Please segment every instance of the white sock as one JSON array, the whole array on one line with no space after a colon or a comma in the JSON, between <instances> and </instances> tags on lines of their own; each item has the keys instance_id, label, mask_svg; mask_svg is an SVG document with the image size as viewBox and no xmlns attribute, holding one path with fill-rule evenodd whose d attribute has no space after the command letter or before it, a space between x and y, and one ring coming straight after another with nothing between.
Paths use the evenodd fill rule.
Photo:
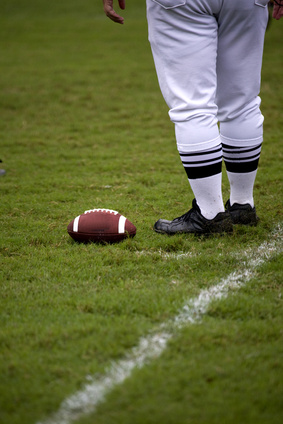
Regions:
<instances>
[{"instance_id":1,"label":"white sock","mask_svg":"<svg viewBox=\"0 0 283 424\"><path fill-rule=\"evenodd\" d=\"M212 219L220 212L224 212L224 207L222 195L222 172L208 177L196 179L189 179L190 184L198 205L200 209L203 216L208 219Z\"/></svg>"},{"instance_id":2,"label":"white sock","mask_svg":"<svg viewBox=\"0 0 283 424\"><path fill-rule=\"evenodd\" d=\"M254 207L253 190L255 180L256 176L257 170L251 172L245 173L235 173L227 171L228 178L230 183L230 201L231 207L235 203L241 204L245 204L247 203Z\"/></svg>"},{"instance_id":3,"label":"white sock","mask_svg":"<svg viewBox=\"0 0 283 424\"><path fill-rule=\"evenodd\" d=\"M230 184L230 204L233 205L234 203L243 204L247 203L254 207L253 191L261 150L261 143L256 145L237 146L233 146L225 144L222 144L223 150L223 155Z\"/></svg>"}]
</instances>

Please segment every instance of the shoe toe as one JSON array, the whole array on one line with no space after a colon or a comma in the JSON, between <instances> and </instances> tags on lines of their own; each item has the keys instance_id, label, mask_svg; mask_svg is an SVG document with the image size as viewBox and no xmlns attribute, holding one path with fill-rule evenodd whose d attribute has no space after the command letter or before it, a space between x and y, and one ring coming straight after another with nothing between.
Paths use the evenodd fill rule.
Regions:
<instances>
[{"instance_id":1,"label":"shoe toe","mask_svg":"<svg viewBox=\"0 0 283 424\"><path fill-rule=\"evenodd\" d=\"M168 228L171 222L171 221L166 220L162 219L159 219L154 225L154 230L157 232L167 233L168 232Z\"/></svg>"}]
</instances>

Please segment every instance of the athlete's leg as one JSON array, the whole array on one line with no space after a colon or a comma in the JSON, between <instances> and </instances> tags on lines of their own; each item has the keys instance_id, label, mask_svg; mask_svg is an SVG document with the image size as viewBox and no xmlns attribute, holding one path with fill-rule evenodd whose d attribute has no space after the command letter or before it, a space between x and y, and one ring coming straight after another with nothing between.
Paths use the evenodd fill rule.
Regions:
<instances>
[{"instance_id":1,"label":"athlete's leg","mask_svg":"<svg viewBox=\"0 0 283 424\"><path fill-rule=\"evenodd\" d=\"M268 0L224 0L222 8L218 16L219 28L219 39L217 63L217 72L218 80L216 102L219 108L218 116L220 123L220 129L224 159L230 184L230 203L247 204L254 206L253 190L263 138L263 117L260 110L260 98L258 97L260 89L261 69L264 39L268 16L267 6Z\"/></svg>"},{"instance_id":2,"label":"athlete's leg","mask_svg":"<svg viewBox=\"0 0 283 424\"><path fill-rule=\"evenodd\" d=\"M161 91L170 109L169 114L171 119L174 123L178 150L187 173L190 184L202 213L206 218L211 219L218 213L224 211L221 188L221 178L222 152L217 121L217 107L215 103L216 83L216 68L218 25L214 15L219 9L221 4L221 0L196 0L189 2L178 0L147 0L147 11L150 41Z\"/></svg>"}]
</instances>

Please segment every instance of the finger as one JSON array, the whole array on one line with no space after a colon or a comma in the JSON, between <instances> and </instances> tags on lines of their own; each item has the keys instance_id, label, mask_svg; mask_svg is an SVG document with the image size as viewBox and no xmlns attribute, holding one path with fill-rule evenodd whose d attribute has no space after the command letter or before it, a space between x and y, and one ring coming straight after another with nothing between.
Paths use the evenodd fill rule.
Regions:
<instances>
[{"instance_id":1,"label":"finger","mask_svg":"<svg viewBox=\"0 0 283 424\"><path fill-rule=\"evenodd\" d=\"M111 12L113 13L106 13L107 17L111 19L113 21L117 23L123 24L124 22L124 18L119 15L118 14L114 12L115 13Z\"/></svg>"},{"instance_id":2,"label":"finger","mask_svg":"<svg viewBox=\"0 0 283 424\"><path fill-rule=\"evenodd\" d=\"M274 19L279 20L283 15L283 4L282 6L278 5L274 5L273 12L273 18L276 18Z\"/></svg>"},{"instance_id":3,"label":"finger","mask_svg":"<svg viewBox=\"0 0 283 424\"><path fill-rule=\"evenodd\" d=\"M113 8L111 6L107 5L104 9L106 16L112 20L113 21L117 23L123 24L124 22L124 18L117 14Z\"/></svg>"},{"instance_id":4,"label":"finger","mask_svg":"<svg viewBox=\"0 0 283 424\"><path fill-rule=\"evenodd\" d=\"M119 6L123 11L125 8L125 0L118 0L119 4Z\"/></svg>"}]
</instances>

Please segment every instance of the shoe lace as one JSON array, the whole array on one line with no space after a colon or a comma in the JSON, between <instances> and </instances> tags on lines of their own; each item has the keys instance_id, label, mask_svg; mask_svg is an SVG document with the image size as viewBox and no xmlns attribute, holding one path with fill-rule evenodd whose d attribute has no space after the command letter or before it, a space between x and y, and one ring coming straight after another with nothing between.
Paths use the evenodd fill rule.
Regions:
<instances>
[{"instance_id":1,"label":"shoe lace","mask_svg":"<svg viewBox=\"0 0 283 424\"><path fill-rule=\"evenodd\" d=\"M193 203L193 205L192 209L191 209L187 212L179 217L176 218L172 221L175 222L182 222L186 221L185 222L189 220L191 215L194 210L197 210L196 203Z\"/></svg>"}]
</instances>

